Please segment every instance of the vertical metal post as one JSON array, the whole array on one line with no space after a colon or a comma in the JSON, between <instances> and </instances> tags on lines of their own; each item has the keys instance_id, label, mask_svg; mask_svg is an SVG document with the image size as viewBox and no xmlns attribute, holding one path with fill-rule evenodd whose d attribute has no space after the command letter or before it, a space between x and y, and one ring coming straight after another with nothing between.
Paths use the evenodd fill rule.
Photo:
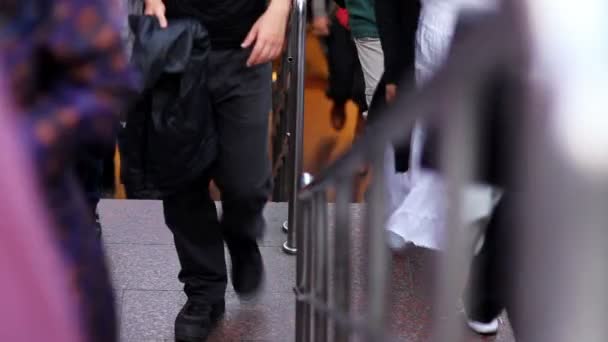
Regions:
<instances>
[{"instance_id":1,"label":"vertical metal post","mask_svg":"<svg viewBox=\"0 0 608 342\"><path fill-rule=\"evenodd\" d=\"M314 228L316 232L315 239L315 254L316 272L314 280L315 282L315 294L316 298L324 303L328 303L328 255L329 251L328 238L327 198L325 192L322 191L315 195L315 209L316 219ZM315 342L326 342L328 337L327 332L328 327L327 320L327 315L321 311L316 311L314 319L315 321L314 328Z\"/></svg>"},{"instance_id":2,"label":"vertical metal post","mask_svg":"<svg viewBox=\"0 0 608 342\"><path fill-rule=\"evenodd\" d=\"M541 81L530 84L532 91L526 92L538 96L528 98L525 109L523 142L517 151L525 157L520 164L518 184L521 192L513 202L517 207L516 211L521 220L517 225L517 272L521 280L517 283L516 322L518 338L524 341L606 341L608 330L605 320L608 310L605 292L608 285L608 274L605 261L608 257L607 211L608 195L608 169L606 165L608 146L605 133L608 126L605 122L607 101L605 89L608 89L608 45L605 38L608 33L605 18L608 6L605 0L586 1L584 12L572 2L539 0L525 3L529 20L532 45L530 65L532 70L539 71ZM533 322L525 319L534 316Z\"/></svg>"},{"instance_id":3,"label":"vertical metal post","mask_svg":"<svg viewBox=\"0 0 608 342\"><path fill-rule=\"evenodd\" d=\"M288 201L290 184L289 181L291 173L287 155L284 154L285 143L289 144L291 139L291 135L289 131L293 113L288 113L288 107L290 83L290 74L293 68L293 60L290 53L294 48L289 47L287 51L283 54L280 67L275 84L275 92L273 95L273 109L275 120L278 120L278 126L274 125L278 130L275 136L274 147L274 162L282 164L275 176L275 183L273 197L273 201ZM293 35L292 22L289 23L286 36L290 47ZM283 229L287 232L287 222L286 220Z\"/></svg>"},{"instance_id":4,"label":"vertical metal post","mask_svg":"<svg viewBox=\"0 0 608 342\"><path fill-rule=\"evenodd\" d=\"M384 171L384 148L378 150L372 161L372 173L374 176L369 195L366 223L369 234L369 264L368 273L369 295L369 323L372 334L369 341L386 341L385 335L387 319L387 291L390 277L391 257L386 240L386 233L384 223L384 183L383 179Z\"/></svg>"},{"instance_id":5,"label":"vertical metal post","mask_svg":"<svg viewBox=\"0 0 608 342\"><path fill-rule=\"evenodd\" d=\"M284 95L283 110L284 138L287 139L288 149L293 143L292 132L295 113L295 101L296 91L294 82L295 80L294 75L296 71L295 57L297 54L297 23L298 17L295 13L295 8L293 8L290 18L287 35L287 50L282 61L281 70L283 77ZM285 159L280 178L281 183L280 186L282 191L281 198L282 201L289 201L291 192L292 183L293 167L289 153ZM287 221L284 222L283 229L287 233Z\"/></svg>"},{"instance_id":6,"label":"vertical metal post","mask_svg":"<svg viewBox=\"0 0 608 342\"><path fill-rule=\"evenodd\" d=\"M296 235L293 228L298 215L297 196L301 186L300 181L300 176L302 173L303 143L304 113L305 50L306 36L306 0L294 0L292 16L293 15L292 28L296 35L289 37L295 41L294 45L290 44L290 57L295 63L295 72L290 73L290 89L288 113L293 113L294 119L291 126L290 157L291 183L289 205L288 226L293 229L288 229L288 235L287 240L283 247L284 251L289 254L294 254L297 252L295 239Z\"/></svg>"},{"instance_id":7,"label":"vertical metal post","mask_svg":"<svg viewBox=\"0 0 608 342\"><path fill-rule=\"evenodd\" d=\"M309 201L304 201L301 205L301 214L298 224L297 235L297 247L301 252L297 254L296 267L296 288L298 293L307 293L309 290L309 275L306 271L308 267L306 254L310 252L305 248L305 244L308 239L307 235L310 230L311 224L311 207ZM297 297L296 306L296 331L295 342L303 342L308 340L306 337L307 327L307 323L306 319L308 310L308 303Z\"/></svg>"},{"instance_id":8,"label":"vertical metal post","mask_svg":"<svg viewBox=\"0 0 608 342\"><path fill-rule=\"evenodd\" d=\"M298 218L297 227L295 231L296 234L297 250L302 251L297 254L296 265L296 287L299 293L308 294L311 289L310 258L311 251L310 246L311 240L310 233L316 223L313 220L312 204L310 200L300 201L301 212ZM298 299L296 303L296 342L302 342L310 340L309 336L310 332L309 328L310 304ZM302 175L302 183L304 187L312 182L312 177L308 174Z\"/></svg>"},{"instance_id":9,"label":"vertical metal post","mask_svg":"<svg viewBox=\"0 0 608 342\"><path fill-rule=\"evenodd\" d=\"M309 229L306 249L307 263L309 266L307 273L309 274L309 291L307 292L311 297L316 299L318 278L319 274L317 260L318 250L319 246L317 244L318 228L317 226L319 213L318 210L318 194L315 194L312 199L311 212L311 218L309 222ZM315 331L316 329L316 316L318 311L317 307L311 304L309 312L307 314L307 322L309 342L314 342L316 337Z\"/></svg>"},{"instance_id":10,"label":"vertical metal post","mask_svg":"<svg viewBox=\"0 0 608 342\"><path fill-rule=\"evenodd\" d=\"M336 199L333 256L333 271L334 277L332 296L334 300L333 303L337 311L346 314L350 314L351 288L351 281L350 277L351 273L350 246L350 204L352 193L352 178L347 178L336 185ZM348 342L350 334L348 329L342 326L335 320L333 329L334 337L333 342Z\"/></svg>"},{"instance_id":11,"label":"vertical metal post","mask_svg":"<svg viewBox=\"0 0 608 342\"><path fill-rule=\"evenodd\" d=\"M479 79L470 81L450 94L448 100L451 115L446 121L442 122L442 129L445 134L445 139L442 146L442 168L446 171L448 208L447 237L446 252L442 259L439 269L439 277L436 322L441 321L440 329L436 330L435 341L461 341L464 331L460 318L454 310L462 288L466 281L466 276L471 257L466 252L467 231L463 217L463 196L466 185L472 184L473 172L477 163L477 147L475 143L478 132L476 122L478 115L478 108L474 105L477 94L475 90L480 86Z\"/></svg>"}]
</instances>

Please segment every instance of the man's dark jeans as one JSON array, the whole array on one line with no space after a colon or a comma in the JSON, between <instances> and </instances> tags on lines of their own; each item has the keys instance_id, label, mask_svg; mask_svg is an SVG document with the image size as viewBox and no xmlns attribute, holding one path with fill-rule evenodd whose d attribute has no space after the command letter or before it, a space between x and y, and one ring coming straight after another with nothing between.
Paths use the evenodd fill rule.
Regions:
<instances>
[{"instance_id":1,"label":"man's dark jeans","mask_svg":"<svg viewBox=\"0 0 608 342\"><path fill-rule=\"evenodd\" d=\"M185 291L189 298L214 303L224 298L227 282L227 272L224 248L224 241L254 241L263 234L263 223L262 212L271 192L271 171L268 144L268 123L271 106L271 64L266 64L249 68L245 64L251 50L212 50L209 62L209 87L215 119L219 135L219 154L214 166L208 174L163 199L165 220L174 235L175 243L181 266L179 278L185 285ZM222 195L222 220L218 219L215 205L210 196L208 188L212 178L218 186Z\"/></svg>"}]
</instances>

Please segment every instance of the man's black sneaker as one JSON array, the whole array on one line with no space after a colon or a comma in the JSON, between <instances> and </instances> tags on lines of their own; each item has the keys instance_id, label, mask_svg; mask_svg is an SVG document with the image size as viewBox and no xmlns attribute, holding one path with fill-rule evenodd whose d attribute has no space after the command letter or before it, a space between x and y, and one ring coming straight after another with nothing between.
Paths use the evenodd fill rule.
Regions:
<instances>
[{"instance_id":1,"label":"man's black sneaker","mask_svg":"<svg viewBox=\"0 0 608 342\"><path fill-rule=\"evenodd\" d=\"M232 241L227 241L228 248L231 256L232 264L231 274L233 286L236 293L242 298L248 299L255 296L262 288L264 282L265 272L263 260L256 240L239 240L238 242Z\"/></svg>"},{"instance_id":2,"label":"man's black sneaker","mask_svg":"<svg viewBox=\"0 0 608 342\"><path fill-rule=\"evenodd\" d=\"M201 301L188 300L178 315L175 322L175 342L205 342L214 327L222 318L225 312L225 301L223 300L217 304L211 305Z\"/></svg>"}]
</instances>

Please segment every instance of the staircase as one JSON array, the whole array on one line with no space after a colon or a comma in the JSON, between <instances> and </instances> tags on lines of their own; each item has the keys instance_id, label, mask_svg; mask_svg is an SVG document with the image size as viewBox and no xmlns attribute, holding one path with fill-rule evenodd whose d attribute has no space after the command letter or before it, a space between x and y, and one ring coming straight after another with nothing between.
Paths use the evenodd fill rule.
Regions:
<instances>
[{"instance_id":1,"label":"staircase","mask_svg":"<svg viewBox=\"0 0 608 342\"><path fill-rule=\"evenodd\" d=\"M173 341L173 320L186 299L177 280L178 262L171 234L164 224L161 202L155 201L105 200L100 205L104 244L106 248L116 290L117 306L119 311L121 342L160 342ZM287 203L270 203L265 212L268 228L266 236L261 243L261 250L267 266L267 279L265 291L254 301L240 302L230 287L227 296L227 315L209 341L215 342L262 341L283 342L294 341L295 331L295 302L293 290L295 282L295 257L284 254L280 249L286 238L280 227L287 217ZM391 333L397 341L419 342L427 341L432 330L432 295L434 287L434 265L438 257L435 253L419 249L412 249L402 254L394 256L392 271L390 321ZM357 295L363 287L365 277L355 269L352 275L353 296L356 300L352 310L360 310L365 300ZM469 341L514 341L507 319L501 319L502 326L498 337L481 338L471 334ZM361 235L362 205L351 205L351 212L354 240ZM365 252L356 246L352 265L361 265L365 257ZM329 215L333 216L333 205L329 205Z\"/></svg>"}]
</instances>

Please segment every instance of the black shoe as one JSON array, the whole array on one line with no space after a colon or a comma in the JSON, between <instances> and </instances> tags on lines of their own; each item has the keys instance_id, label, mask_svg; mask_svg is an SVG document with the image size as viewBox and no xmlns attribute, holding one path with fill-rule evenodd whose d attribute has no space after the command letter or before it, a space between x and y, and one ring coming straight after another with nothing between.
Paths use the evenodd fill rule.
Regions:
<instances>
[{"instance_id":1,"label":"black shoe","mask_svg":"<svg viewBox=\"0 0 608 342\"><path fill-rule=\"evenodd\" d=\"M240 240L238 241L227 241L228 248L231 256L232 264L231 274L233 287L236 293L242 298L247 299L256 295L262 288L265 275L265 270L263 260L256 240Z\"/></svg>"},{"instance_id":2,"label":"black shoe","mask_svg":"<svg viewBox=\"0 0 608 342\"><path fill-rule=\"evenodd\" d=\"M201 301L188 300L178 315L175 322L175 342L204 342L208 337L215 326L222 318L225 312L225 301L223 300L217 304L211 305Z\"/></svg>"}]
</instances>

